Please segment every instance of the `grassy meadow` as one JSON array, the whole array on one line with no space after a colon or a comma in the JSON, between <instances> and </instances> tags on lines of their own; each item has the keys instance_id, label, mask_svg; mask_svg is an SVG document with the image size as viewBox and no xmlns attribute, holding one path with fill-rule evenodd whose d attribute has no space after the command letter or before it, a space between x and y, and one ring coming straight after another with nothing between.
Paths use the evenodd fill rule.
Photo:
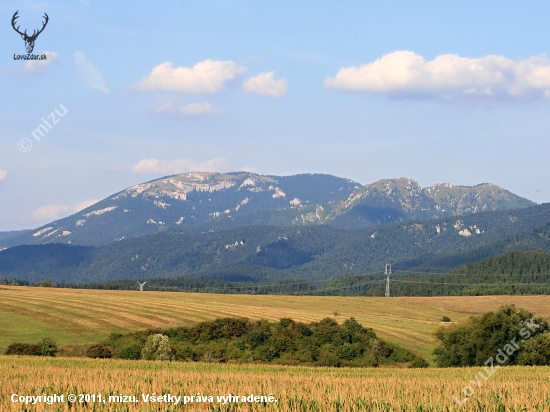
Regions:
<instances>
[{"instance_id":1,"label":"grassy meadow","mask_svg":"<svg viewBox=\"0 0 550 412\"><path fill-rule=\"evenodd\" d=\"M433 349L436 345L431 333L440 325L442 316L447 316L455 321L498 308L500 304L511 303L532 309L538 314L550 317L550 296L515 296L386 298L360 297L275 296L247 295L224 295L191 293L87 290L0 286L0 323L3 327L0 336L0 353L4 352L8 345L15 342L34 343L45 336L50 336L60 345L96 343L107 337L110 333L176 326L185 326L219 317L238 316L276 321L283 317L290 317L297 321L310 322L332 317L340 322L354 316L363 326L372 328L380 338L408 349L431 361Z\"/></svg>"}]
</instances>

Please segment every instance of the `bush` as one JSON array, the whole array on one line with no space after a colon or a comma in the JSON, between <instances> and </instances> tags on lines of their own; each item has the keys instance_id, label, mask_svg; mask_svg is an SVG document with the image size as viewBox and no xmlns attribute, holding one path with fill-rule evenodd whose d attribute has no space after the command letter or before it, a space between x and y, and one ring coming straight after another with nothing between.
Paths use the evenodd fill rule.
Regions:
<instances>
[{"instance_id":1,"label":"bush","mask_svg":"<svg viewBox=\"0 0 550 412\"><path fill-rule=\"evenodd\" d=\"M133 360L137 360L141 359L141 356L142 346L138 344L129 344L125 346L120 347L118 351L118 356L120 359Z\"/></svg>"},{"instance_id":2,"label":"bush","mask_svg":"<svg viewBox=\"0 0 550 412\"><path fill-rule=\"evenodd\" d=\"M137 334L124 335L118 334L111 334L108 340L102 343L111 348L113 358L117 358L129 360L136 360L141 359L141 351L144 345L145 339L137 336Z\"/></svg>"},{"instance_id":3,"label":"bush","mask_svg":"<svg viewBox=\"0 0 550 412\"><path fill-rule=\"evenodd\" d=\"M396 347L391 347L391 353L387 356L386 356L390 361L398 363L402 363L414 361L415 357L416 356L412 353L402 348Z\"/></svg>"},{"instance_id":4,"label":"bush","mask_svg":"<svg viewBox=\"0 0 550 412\"><path fill-rule=\"evenodd\" d=\"M172 351L169 342L168 336L160 334L155 334L148 337L145 345L141 352L141 358L145 360L172 360Z\"/></svg>"},{"instance_id":5,"label":"bush","mask_svg":"<svg viewBox=\"0 0 550 412\"><path fill-rule=\"evenodd\" d=\"M40 347L42 357L43 356L49 356L53 357L56 355L57 351L57 346L55 342L52 338L46 337L39 342L38 346Z\"/></svg>"},{"instance_id":6,"label":"bush","mask_svg":"<svg viewBox=\"0 0 550 412\"><path fill-rule=\"evenodd\" d=\"M182 361L192 361L196 360L196 355L189 345L184 343L179 342L176 346L174 350L174 354L175 360Z\"/></svg>"},{"instance_id":7,"label":"bush","mask_svg":"<svg viewBox=\"0 0 550 412\"><path fill-rule=\"evenodd\" d=\"M93 345L89 348L88 349L86 353L87 357L92 358L99 358L103 359L112 357L112 353L110 349L109 348L105 346L100 344L95 344L97 345Z\"/></svg>"},{"instance_id":8,"label":"bush","mask_svg":"<svg viewBox=\"0 0 550 412\"><path fill-rule=\"evenodd\" d=\"M545 333L533 337L526 341L522 346L517 359L517 365L527 365L531 366L540 365L550 365L550 334Z\"/></svg>"},{"instance_id":9,"label":"bush","mask_svg":"<svg viewBox=\"0 0 550 412\"><path fill-rule=\"evenodd\" d=\"M39 343L35 345L31 344L17 343L11 344L8 348L5 353L7 355L14 355L37 356L54 356L57 352L57 346L54 340L47 337L42 339Z\"/></svg>"},{"instance_id":10,"label":"bush","mask_svg":"<svg viewBox=\"0 0 550 412\"><path fill-rule=\"evenodd\" d=\"M408 368L427 368L430 366L428 362L424 359L420 357L416 357L408 366Z\"/></svg>"},{"instance_id":11,"label":"bush","mask_svg":"<svg viewBox=\"0 0 550 412\"><path fill-rule=\"evenodd\" d=\"M191 327L182 327L165 330L151 330L124 335L112 335L103 345L110 347L114 358L135 359L222 362L251 362L258 363L301 364L331 366L352 366L359 367L398 363L407 364L415 359L415 355L407 350L386 343L378 339L372 329L365 328L352 318L345 320L342 325L329 318L307 324L296 322L289 318L283 318L273 324L265 320L253 321L243 318L225 318L199 324Z\"/></svg>"},{"instance_id":12,"label":"bush","mask_svg":"<svg viewBox=\"0 0 550 412\"><path fill-rule=\"evenodd\" d=\"M336 367L340 367L342 363L342 360L335 354L331 352L331 348L326 347L321 350L318 361L318 365L321 366Z\"/></svg>"},{"instance_id":13,"label":"bush","mask_svg":"<svg viewBox=\"0 0 550 412\"><path fill-rule=\"evenodd\" d=\"M434 351L438 366L442 367L465 366L484 366L486 361L491 358L496 359L499 350L507 352L506 365L516 365L521 363L544 365L550 364L550 353L541 349L545 346L539 340L539 336L544 334L550 330L550 326L548 320L542 317L538 317L529 309L519 308L514 305L504 305L496 312L490 312L447 326L443 326L435 331L435 336L441 343ZM511 342L525 342L518 350ZM533 329L529 329L530 324Z\"/></svg>"},{"instance_id":14,"label":"bush","mask_svg":"<svg viewBox=\"0 0 550 412\"><path fill-rule=\"evenodd\" d=\"M14 343L9 345L4 355L14 355L35 356L42 356L42 352L40 346L38 345L19 343Z\"/></svg>"}]
</instances>

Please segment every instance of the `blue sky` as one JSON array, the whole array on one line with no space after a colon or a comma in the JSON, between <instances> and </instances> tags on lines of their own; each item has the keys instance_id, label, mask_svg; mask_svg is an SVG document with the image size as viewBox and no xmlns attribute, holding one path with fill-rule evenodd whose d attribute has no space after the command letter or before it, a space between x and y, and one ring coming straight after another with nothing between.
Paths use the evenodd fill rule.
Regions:
<instances>
[{"instance_id":1,"label":"blue sky","mask_svg":"<svg viewBox=\"0 0 550 412\"><path fill-rule=\"evenodd\" d=\"M327 173L349 178L364 184L388 177L411 177L424 186L446 182L464 186L490 182L538 202L550 202L549 176L550 130L550 2L440 1L162 1L5 1L0 4L1 99L0 148L0 230L28 229L69 214L93 202L134 184L165 175L194 170L224 171L249 170L264 174ZM42 25L44 11L49 17L49 23L37 39L33 54L47 53L47 63L14 60L14 54L25 54L24 42L10 24L16 9L20 11L17 25L31 33ZM31 134L53 112L65 113L60 104L68 111L39 141Z\"/></svg>"}]
</instances>

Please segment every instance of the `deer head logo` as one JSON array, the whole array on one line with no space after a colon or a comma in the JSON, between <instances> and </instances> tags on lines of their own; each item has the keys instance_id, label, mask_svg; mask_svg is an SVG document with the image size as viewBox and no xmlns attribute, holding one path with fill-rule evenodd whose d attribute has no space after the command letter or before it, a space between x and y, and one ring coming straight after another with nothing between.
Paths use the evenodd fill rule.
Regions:
<instances>
[{"instance_id":1,"label":"deer head logo","mask_svg":"<svg viewBox=\"0 0 550 412\"><path fill-rule=\"evenodd\" d=\"M23 33L19 29L20 26L15 27L18 16L18 11L16 11L12 18L12 26L17 33L21 35L21 36L25 42L25 46L28 53L32 53L34 48L35 42L40 33L44 30L49 20L48 14L44 13L45 22L44 20L43 27L39 30L34 30L31 36L27 35L27 29Z\"/></svg>"}]
</instances>

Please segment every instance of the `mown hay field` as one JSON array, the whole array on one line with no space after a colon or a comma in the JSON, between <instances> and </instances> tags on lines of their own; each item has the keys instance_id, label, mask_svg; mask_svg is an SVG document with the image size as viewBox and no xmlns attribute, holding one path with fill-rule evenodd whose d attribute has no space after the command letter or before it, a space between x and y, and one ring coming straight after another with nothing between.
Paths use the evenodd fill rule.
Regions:
<instances>
[{"instance_id":1,"label":"mown hay field","mask_svg":"<svg viewBox=\"0 0 550 412\"><path fill-rule=\"evenodd\" d=\"M550 317L550 296L427 297L409 298L336 297L296 296L228 295L194 293L115 291L0 286L0 323L2 330L0 337L0 353L4 352L8 345L15 342L34 343L46 336L52 337L60 345L83 344L95 343L107 338L110 333L143 330L149 328L166 328L174 326L188 326L204 320L211 320L219 317L238 316L276 321L283 317L290 317L297 321L313 322L330 316L340 322L353 316L364 326L373 328L380 338L408 349L432 361L432 351L436 345L431 333L440 325L442 316L448 316L453 321L463 320L469 316L497 309L502 304L514 304L532 309L538 314Z\"/></svg>"},{"instance_id":2,"label":"mown hay field","mask_svg":"<svg viewBox=\"0 0 550 412\"><path fill-rule=\"evenodd\" d=\"M0 411L170 411L193 410L228 411L478 411L550 411L550 367L503 367L480 386L473 386L473 393L466 399L462 391L482 368L417 369L331 368L315 368L262 365L242 365L109 360L14 357L0 356ZM32 406L11 402L13 393L21 396L47 394L65 395L65 401L49 406L42 403ZM144 402L141 394L182 396L179 405ZM67 403L68 394L100 394L107 402ZM240 396L251 396L273 396L273 402L256 403L242 402ZM137 402L126 403L108 402L108 395L136 396ZM216 397L230 394L239 396L239 402L225 404ZM211 397L212 402L196 402L197 395ZM183 405L183 396L195 396L195 401ZM464 404L459 405L452 396Z\"/></svg>"}]
</instances>

